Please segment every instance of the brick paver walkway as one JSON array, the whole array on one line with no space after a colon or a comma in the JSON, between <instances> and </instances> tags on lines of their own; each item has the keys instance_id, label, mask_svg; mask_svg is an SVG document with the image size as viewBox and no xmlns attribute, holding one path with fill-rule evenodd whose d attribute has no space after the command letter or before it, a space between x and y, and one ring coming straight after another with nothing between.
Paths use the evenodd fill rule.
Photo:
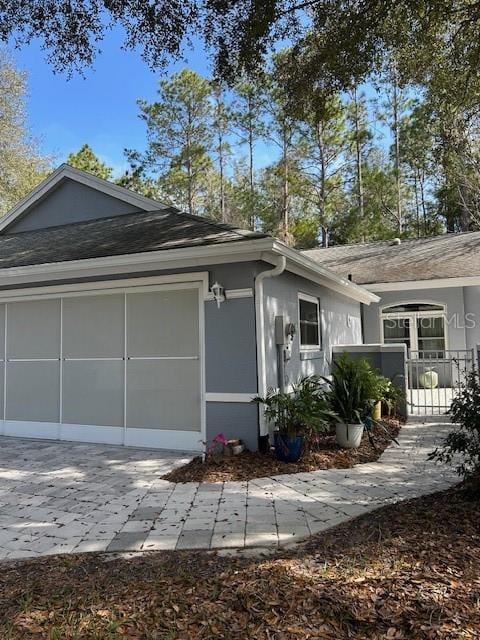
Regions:
<instances>
[{"instance_id":1,"label":"brick paver walkway","mask_svg":"<svg viewBox=\"0 0 480 640\"><path fill-rule=\"evenodd\" d=\"M273 547L291 542L326 529L350 518L389 503L440 490L459 481L451 469L427 461L427 455L452 427L444 424L412 425L402 428L399 447L394 445L387 449L378 462L343 470L330 470L270 477L244 482L174 484L161 480L159 476L190 459L175 452L138 450L110 446L0 438L0 560L60 553L99 551Z\"/></svg>"}]
</instances>

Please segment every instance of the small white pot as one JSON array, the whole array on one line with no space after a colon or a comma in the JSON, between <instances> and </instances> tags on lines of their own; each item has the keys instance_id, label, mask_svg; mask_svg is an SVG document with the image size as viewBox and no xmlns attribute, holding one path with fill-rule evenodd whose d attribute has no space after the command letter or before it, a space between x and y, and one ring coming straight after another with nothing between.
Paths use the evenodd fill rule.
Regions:
<instances>
[{"instance_id":1,"label":"small white pot","mask_svg":"<svg viewBox=\"0 0 480 640\"><path fill-rule=\"evenodd\" d=\"M364 424L352 424L336 423L336 440L340 447L345 448L359 448L362 439L364 428Z\"/></svg>"}]
</instances>

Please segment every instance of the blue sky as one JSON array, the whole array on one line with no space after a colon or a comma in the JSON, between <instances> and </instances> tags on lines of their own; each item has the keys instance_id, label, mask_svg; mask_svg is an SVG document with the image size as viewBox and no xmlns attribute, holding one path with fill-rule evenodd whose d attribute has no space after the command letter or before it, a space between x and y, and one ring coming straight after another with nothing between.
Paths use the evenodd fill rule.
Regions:
<instances>
[{"instance_id":1,"label":"blue sky","mask_svg":"<svg viewBox=\"0 0 480 640\"><path fill-rule=\"evenodd\" d=\"M138 117L137 98L155 100L157 82L163 75L151 71L138 52L121 51L122 33L118 29L111 32L101 45L102 51L95 60L93 68L85 68L85 78L75 74L70 80L65 74L55 74L52 68L45 60L45 55L37 41L19 51L10 51L17 66L28 73L28 90L27 109L31 132L39 141L43 152L54 157L53 165L57 165L64 161L70 152L75 151L84 143L89 143L97 154L119 173L127 166L123 156L123 148L143 148L145 141L145 127ZM188 54L187 61L172 64L166 73L188 66L203 74L209 74L209 63L200 45Z\"/></svg>"},{"instance_id":2,"label":"blue sky","mask_svg":"<svg viewBox=\"0 0 480 640\"><path fill-rule=\"evenodd\" d=\"M55 73L47 61L38 41L29 46L10 52L18 68L27 72L28 78L27 110L31 132L39 141L42 152L51 157L54 167L67 159L69 153L77 151L84 143L90 144L96 154L112 167L116 176L128 167L123 152L126 147L142 150L145 146L145 126L138 117L137 99L155 100L158 81L175 71L187 66L204 75L210 75L210 65L201 43L197 42L191 51L186 52L185 60L173 63L161 73L152 71L142 59L139 51L125 51L121 49L123 39L121 28L116 28L108 33L101 46L102 51L95 59L93 67L84 69L84 77L76 73L69 79L67 74ZM267 165L279 154L277 148L266 142L259 142L256 151L256 163L259 167ZM386 127L376 122L376 135L385 136ZM367 86L367 92L371 98L372 88Z\"/></svg>"}]
</instances>

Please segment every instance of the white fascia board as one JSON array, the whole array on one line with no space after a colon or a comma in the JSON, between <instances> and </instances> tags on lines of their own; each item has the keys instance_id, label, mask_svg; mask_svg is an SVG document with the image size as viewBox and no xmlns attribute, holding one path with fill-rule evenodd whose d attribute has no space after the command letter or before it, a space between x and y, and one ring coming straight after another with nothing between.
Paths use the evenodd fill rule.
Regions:
<instances>
[{"instance_id":1,"label":"white fascia board","mask_svg":"<svg viewBox=\"0 0 480 640\"><path fill-rule=\"evenodd\" d=\"M259 260L265 249L271 248L272 242L270 238L230 243L218 245L165 250L79 260L31 265L0 269L0 286L13 285L30 282L111 275L120 273L149 271L199 266L211 263L221 263L254 260Z\"/></svg>"},{"instance_id":2,"label":"white fascia board","mask_svg":"<svg viewBox=\"0 0 480 640\"><path fill-rule=\"evenodd\" d=\"M258 239L214 245L173 249L88 259L31 265L0 269L0 286L10 286L34 282L72 278L107 276L128 272L143 272L166 269L201 266L209 263L213 264L257 260L276 263L276 256L283 255L287 258L287 270L331 289L347 297L366 304L379 301L379 297L363 288L334 274L298 252L271 238Z\"/></svg>"},{"instance_id":3,"label":"white fascia board","mask_svg":"<svg viewBox=\"0 0 480 640\"><path fill-rule=\"evenodd\" d=\"M7 227L20 217L32 206L37 202L41 200L61 182L67 179L80 183L101 192L121 200L146 211L153 211L168 208L167 206L149 198L147 198L130 190L98 177L65 164L63 164L46 178L1 219L0 224L0 231Z\"/></svg>"},{"instance_id":4,"label":"white fascia board","mask_svg":"<svg viewBox=\"0 0 480 640\"><path fill-rule=\"evenodd\" d=\"M287 257L287 270L324 286L354 300L368 305L380 301L379 297L365 288L335 274L331 271L297 251L275 240L273 250L278 253Z\"/></svg>"},{"instance_id":5,"label":"white fascia board","mask_svg":"<svg viewBox=\"0 0 480 640\"><path fill-rule=\"evenodd\" d=\"M468 277L441 278L437 279L409 281L403 281L387 283L375 283L362 285L368 290L374 292L400 291L405 290L435 289L442 288L459 287L476 286L480 286L480 276L472 276Z\"/></svg>"}]
</instances>

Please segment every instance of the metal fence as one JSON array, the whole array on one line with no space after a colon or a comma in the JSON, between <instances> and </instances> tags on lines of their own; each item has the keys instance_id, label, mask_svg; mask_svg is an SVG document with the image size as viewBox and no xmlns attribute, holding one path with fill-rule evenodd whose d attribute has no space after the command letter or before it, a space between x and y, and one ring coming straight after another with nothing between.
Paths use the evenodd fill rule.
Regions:
<instances>
[{"instance_id":1,"label":"metal fence","mask_svg":"<svg viewBox=\"0 0 480 640\"><path fill-rule=\"evenodd\" d=\"M458 393L466 379L466 375L471 371L474 365L474 350L419 350L410 352L407 361L407 394L408 414L414 416L429 416L444 415L448 413L452 400Z\"/></svg>"}]
</instances>

